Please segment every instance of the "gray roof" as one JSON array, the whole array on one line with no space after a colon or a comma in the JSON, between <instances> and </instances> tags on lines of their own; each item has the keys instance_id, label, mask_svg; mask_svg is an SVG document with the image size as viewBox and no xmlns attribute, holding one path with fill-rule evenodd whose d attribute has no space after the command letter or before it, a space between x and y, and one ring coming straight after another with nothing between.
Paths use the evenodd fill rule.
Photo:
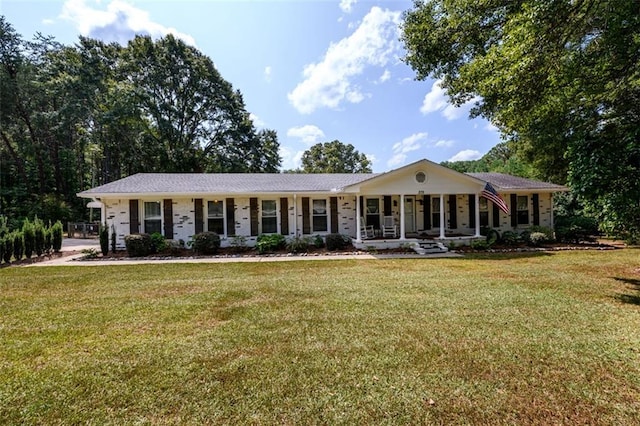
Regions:
<instances>
[{"instance_id":1,"label":"gray roof","mask_svg":"<svg viewBox=\"0 0 640 426\"><path fill-rule=\"evenodd\" d=\"M534 190L557 191L564 191L568 189L563 186L554 184L520 177L499 173L482 172L484 173L465 173L468 175L490 183L497 190Z\"/></svg>"},{"instance_id":2,"label":"gray roof","mask_svg":"<svg viewBox=\"0 0 640 426\"><path fill-rule=\"evenodd\" d=\"M204 194L263 193L312 192L328 192L369 179L378 174L329 174L235 173L213 174L187 173L139 173L110 183L87 190L77 194L83 197L99 196L105 194L132 194L136 193L147 194L159 193L170 194L177 194L200 193Z\"/></svg>"}]
</instances>

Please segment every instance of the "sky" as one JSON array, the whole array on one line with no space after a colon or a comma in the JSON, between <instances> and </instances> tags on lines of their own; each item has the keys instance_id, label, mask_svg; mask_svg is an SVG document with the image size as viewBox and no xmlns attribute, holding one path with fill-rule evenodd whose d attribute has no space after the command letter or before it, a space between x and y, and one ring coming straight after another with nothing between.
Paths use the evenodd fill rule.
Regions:
<instances>
[{"instance_id":1,"label":"sky","mask_svg":"<svg viewBox=\"0 0 640 426\"><path fill-rule=\"evenodd\" d=\"M136 34L150 35L156 39L172 33L212 59L223 78L241 92L257 129L267 128L277 130L284 170L298 168L302 154L314 144L336 140L352 145L371 160L373 172L384 172L424 158L436 162L479 159L501 140L497 129L484 119L468 119L471 103L458 108L449 104L445 93L434 79L416 81L416 74L402 59L406 53L400 39L402 13L412 7L412 0L235 0L0 0L0 12L23 38L30 39L39 32L67 45L76 44L80 35L125 45Z\"/></svg>"}]
</instances>

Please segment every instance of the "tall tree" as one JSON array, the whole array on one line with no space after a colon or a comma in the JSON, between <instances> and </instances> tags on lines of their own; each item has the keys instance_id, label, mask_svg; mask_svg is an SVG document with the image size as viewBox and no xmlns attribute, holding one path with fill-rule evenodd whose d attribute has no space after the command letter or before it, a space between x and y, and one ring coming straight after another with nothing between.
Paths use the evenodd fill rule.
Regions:
<instances>
[{"instance_id":1,"label":"tall tree","mask_svg":"<svg viewBox=\"0 0 640 426\"><path fill-rule=\"evenodd\" d=\"M302 171L305 173L371 173L371 164L366 155L357 151L352 144L344 144L337 140L330 142L318 143L303 153L302 158Z\"/></svg>"},{"instance_id":2,"label":"tall tree","mask_svg":"<svg viewBox=\"0 0 640 426\"><path fill-rule=\"evenodd\" d=\"M432 77L440 79L453 104L461 104L477 96L481 99L472 111L472 116L484 116L498 126L505 137L517 147L517 152L532 163L543 177L561 183L568 182L580 197L598 213L611 232L640 236L640 61L640 2L623 0L503 0L480 2L473 0L431 0L418 2L404 16L403 39L408 51L406 60L421 79Z\"/></svg>"}]
</instances>

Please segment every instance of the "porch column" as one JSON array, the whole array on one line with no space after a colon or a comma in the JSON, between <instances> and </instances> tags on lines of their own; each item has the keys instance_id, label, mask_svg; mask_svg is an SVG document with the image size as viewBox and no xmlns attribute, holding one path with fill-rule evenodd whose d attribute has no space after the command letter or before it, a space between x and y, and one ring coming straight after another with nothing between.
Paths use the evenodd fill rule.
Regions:
<instances>
[{"instance_id":1,"label":"porch column","mask_svg":"<svg viewBox=\"0 0 640 426\"><path fill-rule=\"evenodd\" d=\"M446 222L445 217L445 199L444 194L440 194L440 239L444 239L445 237L445 226Z\"/></svg>"},{"instance_id":2,"label":"porch column","mask_svg":"<svg viewBox=\"0 0 640 426\"><path fill-rule=\"evenodd\" d=\"M360 200L361 196L357 194L356 199L356 242L360 243L362 242L361 235L361 217L360 204Z\"/></svg>"},{"instance_id":3,"label":"porch column","mask_svg":"<svg viewBox=\"0 0 640 426\"><path fill-rule=\"evenodd\" d=\"M400 240L405 240L405 195L401 193L400 198Z\"/></svg>"},{"instance_id":4,"label":"porch column","mask_svg":"<svg viewBox=\"0 0 640 426\"><path fill-rule=\"evenodd\" d=\"M475 212L475 237L480 237L480 217L479 200L480 196L477 192L475 195L475 207L476 205Z\"/></svg>"}]
</instances>

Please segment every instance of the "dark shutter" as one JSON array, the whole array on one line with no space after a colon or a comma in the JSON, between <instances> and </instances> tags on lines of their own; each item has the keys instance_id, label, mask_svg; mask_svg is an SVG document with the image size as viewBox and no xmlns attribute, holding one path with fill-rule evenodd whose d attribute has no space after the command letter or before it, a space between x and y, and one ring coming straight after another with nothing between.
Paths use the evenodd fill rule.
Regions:
<instances>
[{"instance_id":1,"label":"dark shutter","mask_svg":"<svg viewBox=\"0 0 640 426\"><path fill-rule=\"evenodd\" d=\"M302 197L302 222L303 234L311 234L310 213L310 197Z\"/></svg>"},{"instance_id":2,"label":"dark shutter","mask_svg":"<svg viewBox=\"0 0 640 426\"><path fill-rule=\"evenodd\" d=\"M533 225L537 227L540 223L539 200L539 194L533 194L532 198L533 210Z\"/></svg>"},{"instance_id":3,"label":"dark shutter","mask_svg":"<svg viewBox=\"0 0 640 426\"><path fill-rule=\"evenodd\" d=\"M194 216L195 234L199 234L203 232L204 227L203 214L203 199L194 199Z\"/></svg>"},{"instance_id":4,"label":"dark shutter","mask_svg":"<svg viewBox=\"0 0 640 426\"><path fill-rule=\"evenodd\" d=\"M281 227L281 234L283 235L287 235L289 234L288 211L288 198L284 197L283 196L280 200Z\"/></svg>"},{"instance_id":5,"label":"dark shutter","mask_svg":"<svg viewBox=\"0 0 640 426\"><path fill-rule=\"evenodd\" d=\"M432 228L431 219L432 218L431 211L431 199L430 195L424 195L423 198L423 210L424 230L428 230Z\"/></svg>"},{"instance_id":6,"label":"dark shutter","mask_svg":"<svg viewBox=\"0 0 640 426\"><path fill-rule=\"evenodd\" d=\"M501 224L500 223L500 210L498 206L493 203L490 203L492 207L493 225L494 228L499 228Z\"/></svg>"},{"instance_id":7,"label":"dark shutter","mask_svg":"<svg viewBox=\"0 0 640 426\"><path fill-rule=\"evenodd\" d=\"M226 231L228 236L235 236L235 209L234 198L226 198L225 202L226 206L226 221L227 219L226 227Z\"/></svg>"},{"instance_id":8,"label":"dark shutter","mask_svg":"<svg viewBox=\"0 0 640 426\"><path fill-rule=\"evenodd\" d=\"M138 200L129 200L129 212L130 234L135 234L139 233L139 209Z\"/></svg>"},{"instance_id":9,"label":"dark shutter","mask_svg":"<svg viewBox=\"0 0 640 426\"><path fill-rule=\"evenodd\" d=\"M360 196L358 196L359 200L360 210L361 217L364 218L366 214L365 210L364 209L364 197Z\"/></svg>"},{"instance_id":10,"label":"dark shutter","mask_svg":"<svg viewBox=\"0 0 640 426\"><path fill-rule=\"evenodd\" d=\"M470 194L468 195L469 199L469 227L473 229L475 229L476 223L476 216L475 212L476 208L475 201L475 194Z\"/></svg>"},{"instance_id":11,"label":"dark shutter","mask_svg":"<svg viewBox=\"0 0 640 426\"><path fill-rule=\"evenodd\" d=\"M386 216L391 216L392 214L391 200L391 196L384 196L383 199L383 215Z\"/></svg>"},{"instance_id":12,"label":"dark shutter","mask_svg":"<svg viewBox=\"0 0 640 426\"><path fill-rule=\"evenodd\" d=\"M167 239L173 239L173 216L172 203L172 199L164 199L163 202L164 226L164 237Z\"/></svg>"},{"instance_id":13,"label":"dark shutter","mask_svg":"<svg viewBox=\"0 0 640 426\"><path fill-rule=\"evenodd\" d=\"M449 203L450 229L456 229L457 227L457 198L455 194L451 194L450 196L449 194Z\"/></svg>"},{"instance_id":14,"label":"dark shutter","mask_svg":"<svg viewBox=\"0 0 640 426\"><path fill-rule=\"evenodd\" d=\"M510 194L511 224L512 227L516 228L518 223L517 212L517 195L515 194Z\"/></svg>"},{"instance_id":15,"label":"dark shutter","mask_svg":"<svg viewBox=\"0 0 640 426\"><path fill-rule=\"evenodd\" d=\"M330 197L330 206L331 228L331 233L338 233L338 201L337 197Z\"/></svg>"},{"instance_id":16,"label":"dark shutter","mask_svg":"<svg viewBox=\"0 0 640 426\"><path fill-rule=\"evenodd\" d=\"M251 236L258 236L258 227L259 223L258 218L258 198L250 198L250 232Z\"/></svg>"}]
</instances>

